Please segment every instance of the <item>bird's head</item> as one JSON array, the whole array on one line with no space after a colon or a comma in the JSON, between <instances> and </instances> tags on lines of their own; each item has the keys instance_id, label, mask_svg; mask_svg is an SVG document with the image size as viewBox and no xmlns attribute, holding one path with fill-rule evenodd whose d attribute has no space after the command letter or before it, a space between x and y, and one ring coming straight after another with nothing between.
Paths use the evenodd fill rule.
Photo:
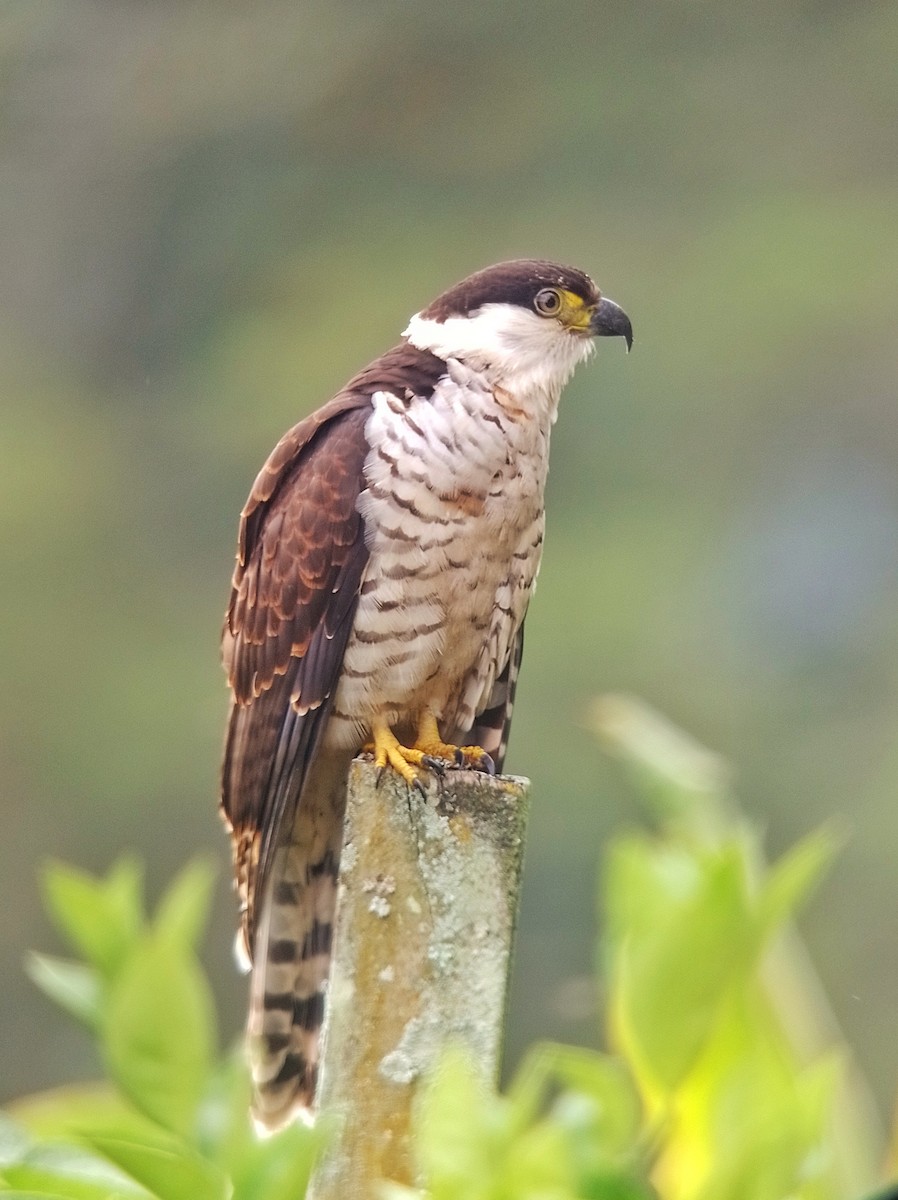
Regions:
<instances>
[{"instance_id":1,"label":"bird's head","mask_svg":"<svg viewBox=\"0 0 898 1200\"><path fill-rule=\"evenodd\" d=\"M404 335L408 341L445 359L455 358L515 391L545 391L556 395L578 363L590 354L597 336L623 336L629 349L634 339L630 320L619 306L603 296L590 278L580 270L539 260L514 260L486 268L453 286L411 319Z\"/></svg>"}]
</instances>

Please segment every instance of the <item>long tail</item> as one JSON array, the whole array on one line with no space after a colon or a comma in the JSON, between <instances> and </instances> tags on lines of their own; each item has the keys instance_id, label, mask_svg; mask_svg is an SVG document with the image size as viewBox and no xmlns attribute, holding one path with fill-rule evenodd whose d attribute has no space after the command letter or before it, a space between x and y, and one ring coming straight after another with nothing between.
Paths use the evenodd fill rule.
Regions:
<instances>
[{"instance_id":1,"label":"long tail","mask_svg":"<svg viewBox=\"0 0 898 1200\"><path fill-rule=\"evenodd\" d=\"M253 1117L266 1129L276 1130L298 1115L310 1119L313 1110L319 1063L319 1047L329 972L339 864L342 847L348 756L319 754L304 786L290 840L277 848L257 930L247 1029L247 1038L254 1085Z\"/></svg>"}]
</instances>

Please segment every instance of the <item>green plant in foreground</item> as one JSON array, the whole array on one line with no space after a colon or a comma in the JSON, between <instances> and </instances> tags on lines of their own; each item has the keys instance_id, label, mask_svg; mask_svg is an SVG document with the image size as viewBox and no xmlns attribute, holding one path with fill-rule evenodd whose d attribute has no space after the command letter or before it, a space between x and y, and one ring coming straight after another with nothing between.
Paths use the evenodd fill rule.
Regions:
<instances>
[{"instance_id":1,"label":"green plant in foreground","mask_svg":"<svg viewBox=\"0 0 898 1200\"><path fill-rule=\"evenodd\" d=\"M864 1115L865 1096L850 1074L847 1051L820 1031L819 1006L789 920L833 853L832 836L814 834L768 869L753 834L732 814L719 764L648 713L618 701L601 712L601 733L630 770L638 794L649 804L656 830L618 837L605 849L601 871L604 935L599 950L599 974L607 1000L603 1032L607 1052L545 1044L531 1050L503 1096L487 1087L459 1049L450 1047L420 1097L414 1149L424 1191L384 1182L382 1200L652 1200L844 1200L872 1187L877 1149ZM297 1126L268 1141L256 1141L247 1120L248 1084L240 1056L217 1056L213 1004L195 950L209 904L211 873L203 863L188 867L170 887L150 921L144 914L140 869L124 860L102 881L57 864L44 877L47 909L80 958L74 962L33 954L27 967L36 984L94 1032L109 1081L21 1100L0 1123L0 1193L25 1199L296 1200L303 1195L321 1134Z\"/></svg>"},{"instance_id":2,"label":"green plant in foreground","mask_svg":"<svg viewBox=\"0 0 898 1200\"><path fill-rule=\"evenodd\" d=\"M278 1138L258 1142L248 1123L249 1086L240 1056L217 1057L213 997L194 950L209 908L212 873L206 863L193 863L173 882L150 921L144 914L141 870L132 860L121 861L103 881L55 863L44 874L45 899L52 919L82 958L78 962L33 954L27 968L34 983L93 1031L109 1078L107 1084L68 1088L20 1101L9 1118L0 1118L0 1194L98 1200L156 1197L160 1200L293 1200L303 1195L318 1139L312 1131L297 1125Z\"/></svg>"}]
</instances>

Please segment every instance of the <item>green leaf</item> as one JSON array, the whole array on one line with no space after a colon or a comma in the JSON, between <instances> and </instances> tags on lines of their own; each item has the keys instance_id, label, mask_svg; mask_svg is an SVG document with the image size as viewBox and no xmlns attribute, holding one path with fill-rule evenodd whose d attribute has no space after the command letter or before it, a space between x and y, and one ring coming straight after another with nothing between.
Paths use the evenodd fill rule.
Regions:
<instances>
[{"instance_id":1,"label":"green leaf","mask_svg":"<svg viewBox=\"0 0 898 1200\"><path fill-rule=\"evenodd\" d=\"M208 860L198 860L185 867L169 887L160 902L155 915L154 926L159 937L175 945L188 949L195 947L204 929L208 917L216 874L214 865Z\"/></svg>"},{"instance_id":2,"label":"green leaf","mask_svg":"<svg viewBox=\"0 0 898 1200\"><path fill-rule=\"evenodd\" d=\"M415 1151L423 1174L436 1198L464 1195L467 1183L490 1178L495 1160L496 1100L489 1096L482 1080L464 1053L458 1047L450 1046L444 1054L424 1094L416 1123Z\"/></svg>"},{"instance_id":3,"label":"green leaf","mask_svg":"<svg viewBox=\"0 0 898 1200\"><path fill-rule=\"evenodd\" d=\"M611 1169L593 1176L583 1185L576 1195L591 1200L658 1200L658 1193L647 1180L640 1179L622 1170Z\"/></svg>"},{"instance_id":4,"label":"green leaf","mask_svg":"<svg viewBox=\"0 0 898 1200\"><path fill-rule=\"evenodd\" d=\"M768 933L793 916L801 903L819 880L837 852L842 840L832 827L825 827L807 836L781 858L769 871L760 894L758 903L762 933Z\"/></svg>"},{"instance_id":5,"label":"green leaf","mask_svg":"<svg viewBox=\"0 0 898 1200\"><path fill-rule=\"evenodd\" d=\"M744 1114L744 1125L727 1154L717 1152L712 1160L709 1176L699 1194L701 1200L780 1200L784 1197L820 1197L832 1195L825 1179L831 1165L830 1150L827 1146L827 1129L840 1066L835 1059L826 1060L802 1074L795 1070L784 1088Z\"/></svg>"},{"instance_id":6,"label":"green leaf","mask_svg":"<svg viewBox=\"0 0 898 1200\"><path fill-rule=\"evenodd\" d=\"M242 1160L232 1169L235 1190L242 1200L293 1200L305 1196L309 1179L323 1140L322 1135L317 1126L312 1129L297 1124L280 1132L277 1137L261 1141L253 1140L247 1144Z\"/></svg>"},{"instance_id":7,"label":"green leaf","mask_svg":"<svg viewBox=\"0 0 898 1200\"><path fill-rule=\"evenodd\" d=\"M0 1196L37 1196L42 1200L129 1200L135 1193L146 1200L147 1193L142 1189L136 1193L110 1187L108 1183L86 1183L82 1180L61 1180L52 1175L44 1176L41 1171L30 1171L25 1168L20 1168L0 1183ZM4 1186L10 1183L10 1191ZM23 1192L22 1188L34 1189Z\"/></svg>"},{"instance_id":8,"label":"green leaf","mask_svg":"<svg viewBox=\"0 0 898 1200\"><path fill-rule=\"evenodd\" d=\"M181 1140L160 1133L157 1137L129 1138L114 1135L92 1134L87 1139L94 1148L161 1200L228 1200L233 1191L225 1175L214 1165L200 1156Z\"/></svg>"},{"instance_id":9,"label":"green leaf","mask_svg":"<svg viewBox=\"0 0 898 1200\"><path fill-rule=\"evenodd\" d=\"M138 1109L167 1129L182 1133L190 1129L209 1076L214 1039L214 1013L208 984L192 952L176 948L156 936L148 935L123 967L110 992L107 1017L103 1031L106 1057L112 1077Z\"/></svg>"},{"instance_id":10,"label":"green leaf","mask_svg":"<svg viewBox=\"0 0 898 1200\"><path fill-rule=\"evenodd\" d=\"M113 868L106 880L99 880L85 873L60 863L51 863L44 869L43 882L46 902L49 913L62 933L76 949L107 978L111 978L140 934L144 922L142 906L142 871L131 859L124 859Z\"/></svg>"},{"instance_id":11,"label":"green leaf","mask_svg":"<svg viewBox=\"0 0 898 1200\"><path fill-rule=\"evenodd\" d=\"M19 1125L0 1111L0 1170L18 1162L25 1156L31 1141L30 1137Z\"/></svg>"},{"instance_id":12,"label":"green leaf","mask_svg":"<svg viewBox=\"0 0 898 1200\"><path fill-rule=\"evenodd\" d=\"M693 871L686 873L668 893L667 911L657 909L651 927L642 924L622 945L617 955L612 1000L616 1021L615 1034L637 1070L666 1090L674 1087L693 1063L710 1032L724 993L753 950L755 941L748 900L744 856L741 843L733 842L716 850L694 851Z\"/></svg>"},{"instance_id":13,"label":"green leaf","mask_svg":"<svg viewBox=\"0 0 898 1200\"><path fill-rule=\"evenodd\" d=\"M576 1200L575 1177L570 1158L568 1143L563 1131L547 1120L532 1127L514 1140L502 1162L496 1164L501 1189L499 1193L527 1200Z\"/></svg>"},{"instance_id":14,"label":"green leaf","mask_svg":"<svg viewBox=\"0 0 898 1200\"><path fill-rule=\"evenodd\" d=\"M140 1136L147 1130L153 1131L157 1126L137 1112L110 1083L71 1085L24 1098L16 1102L12 1112L15 1118L34 1138L76 1140L82 1132L92 1129L107 1131L112 1127L121 1133Z\"/></svg>"},{"instance_id":15,"label":"green leaf","mask_svg":"<svg viewBox=\"0 0 898 1200\"><path fill-rule=\"evenodd\" d=\"M95 1030L99 1028L103 1001L103 990L101 978L96 970L80 962L60 958L30 951L25 960L25 970L32 982L51 999L89 1027Z\"/></svg>"},{"instance_id":16,"label":"green leaf","mask_svg":"<svg viewBox=\"0 0 898 1200\"><path fill-rule=\"evenodd\" d=\"M558 1100L553 1109L554 1116L568 1131L581 1137L587 1129L592 1145L610 1155L631 1153L639 1136L642 1120L641 1105L630 1073L621 1061L588 1050L564 1047L556 1062L555 1073L568 1090ZM585 1099L590 1103L586 1107L574 1102Z\"/></svg>"},{"instance_id":17,"label":"green leaf","mask_svg":"<svg viewBox=\"0 0 898 1200\"><path fill-rule=\"evenodd\" d=\"M12 1187L7 1189L0 1180L0 1193L9 1200L79 1200L78 1196L73 1191L23 1191ZM115 1196L110 1198L108 1191L106 1194L107 1200L116 1200Z\"/></svg>"},{"instance_id":18,"label":"green leaf","mask_svg":"<svg viewBox=\"0 0 898 1200\"><path fill-rule=\"evenodd\" d=\"M553 1081L558 1050L564 1049L554 1043L542 1042L534 1045L526 1053L508 1087L507 1096L510 1108L511 1128L513 1132L524 1128L534 1120L545 1103L546 1094Z\"/></svg>"},{"instance_id":19,"label":"green leaf","mask_svg":"<svg viewBox=\"0 0 898 1200\"><path fill-rule=\"evenodd\" d=\"M464 1051L452 1046L443 1055L426 1088L415 1119L415 1151L430 1200L488 1200L513 1197L517 1200L578 1200L574 1188L576 1175L566 1130L547 1119L522 1126L523 1109L530 1105L539 1067L533 1068L512 1102L490 1091ZM415 1194L394 1190L393 1195Z\"/></svg>"},{"instance_id":20,"label":"green leaf","mask_svg":"<svg viewBox=\"0 0 898 1200\"><path fill-rule=\"evenodd\" d=\"M608 957L613 956L621 942L642 941L653 936L659 924L670 918L671 912L694 897L701 885L702 867L701 852L694 848L635 835L615 839L607 849L605 867L602 874L605 941L603 948Z\"/></svg>"},{"instance_id":21,"label":"green leaf","mask_svg":"<svg viewBox=\"0 0 898 1200\"><path fill-rule=\"evenodd\" d=\"M534 1118L550 1086L561 1084L567 1090L558 1097L553 1108L553 1116L575 1139L582 1141L586 1121L589 1143L605 1156L630 1152L638 1139L642 1120L641 1105L630 1073L622 1062L592 1050L544 1042L532 1048L526 1056L509 1089L508 1096L517 1119L526 1123Z\"/></svg>"},{"instance_id":22,"label":"green leaf","mask_svg":"<svg viewBox=\"0 0 898 1200\"><path fill-rule=\"evenodd\" d=\"M242 1045L232 1049L214 1069L201 1102L197 1117L194 1142L200 1152L236 1176L254 1145L265 1146L269 1140L260 1141L256 1138L249 1116L252 1094L251 1082Z\"/></svg>"},{"instance_id":23,"label":"green leaf","mask_svg":"<svg viewBox=\"0 0 898 1200\"><path fill-rule=\"evenodd\" d=\"M147 1197L147 1191L111 1164L80 1147L61 1145L43 1145L32 1149L23 1162L5 1171L5 1179L14 1186L39 1191L61 1192L75 1200L129 1200L133 1197Z\"/></svg>"}]
</instances>

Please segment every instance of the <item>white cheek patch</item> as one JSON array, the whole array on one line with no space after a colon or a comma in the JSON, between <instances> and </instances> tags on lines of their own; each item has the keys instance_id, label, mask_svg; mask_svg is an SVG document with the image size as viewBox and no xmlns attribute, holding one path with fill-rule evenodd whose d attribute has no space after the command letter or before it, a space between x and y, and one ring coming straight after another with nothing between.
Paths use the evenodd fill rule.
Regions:
<instances>
[{"instance_id":1,"label":"white cheek patch","mask_svg":"<svg viewBox=\"0 0 898 1200\"><path fill-rule=\"evenodd\" d=\"M441 357L458 359L474 367L489 371L492 376L515 387L557 389L565 383L578 363L587 358L593 348L592 339L569 333L556 320L542 317L518 305L504 304L486 304L470 315L450 317L442 322L416 315L412 317L404 334L411 344L430 351Z\"/></svg>"}]
</instances>

